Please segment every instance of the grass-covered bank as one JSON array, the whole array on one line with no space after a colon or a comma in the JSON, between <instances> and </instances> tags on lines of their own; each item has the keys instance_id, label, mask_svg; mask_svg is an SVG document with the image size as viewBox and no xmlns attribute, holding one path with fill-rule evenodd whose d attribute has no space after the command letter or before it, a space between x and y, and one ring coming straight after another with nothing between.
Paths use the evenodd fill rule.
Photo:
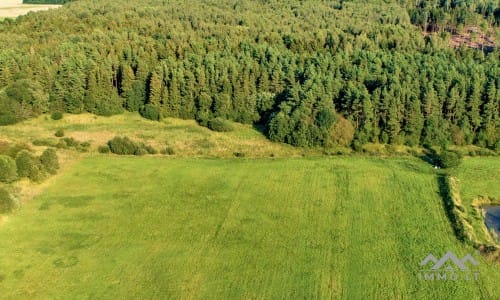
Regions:
<instances>
[{"instance_id":1,"label":"grass-covered bank","mask_svg":"<svg viewBox=\"0 0 500 300\"><path fill-rule=\"evenodd\" d=\"M33 201L22 208L0 228L0 265L1 287L7 298L43 297L109 297L226 298L422 298L491 299L500 292L498 267L477 256L481 276L478 282L424 282L417 279L421 260L430 253L440 256L449 250L462 257L467 253L475 254L473 248L457 241L443 208L435 173L430 166L417 159L344 158L302 159L180 159L153 157L133 157L117 158L100 156L85 159L63 174Z\"/></svg>"}]
</instances>

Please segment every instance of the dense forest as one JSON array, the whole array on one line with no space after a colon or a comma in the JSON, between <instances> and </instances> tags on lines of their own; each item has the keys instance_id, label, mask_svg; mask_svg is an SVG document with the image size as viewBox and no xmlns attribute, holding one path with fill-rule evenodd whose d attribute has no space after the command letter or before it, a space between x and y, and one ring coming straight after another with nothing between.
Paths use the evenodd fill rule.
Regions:
<instances>
[{"instance_id":1,"label":"dense forest","mask_svg":"<svg viewBox=\"0 0 500 300\"><path fill-rule=\"evenodd\" d=\"M144 117L157 120L163 117L194 119L206 126L214 117L260 126L271 140L302 146L360 145L370 142L413 145L475 144L499 150L500 61L498 46L486 52L463 45L457 48L450 47L448 34L422 34L422 30L435 23L435 31L444 26L483 26L484 30L498 35L498 2L488 1L303 1L251 0L193 1L187 7L185 1L79 0L58 9L4 20L0 24L0 124L10 124L48 112L117 114L125 110L137 111ZM469 15L462 25L461 14Z\"/></svg>"},{"instance_id":2,"label":"dense forest","mask_svg":"<svg viewBox=\"0 0 500 300\"><path fill-rule=\"evenodd\" d=\"M485 29L487 25L500 26L500 9L499 2L495 0L476 1L466 0L416 0L413 7L410 8L409 12L412 23L419 25L425 30L435 31L442 30L448 30L455 31L460 27L471 25L477 26L479 25Z\"/></svg>"}]
</instances>

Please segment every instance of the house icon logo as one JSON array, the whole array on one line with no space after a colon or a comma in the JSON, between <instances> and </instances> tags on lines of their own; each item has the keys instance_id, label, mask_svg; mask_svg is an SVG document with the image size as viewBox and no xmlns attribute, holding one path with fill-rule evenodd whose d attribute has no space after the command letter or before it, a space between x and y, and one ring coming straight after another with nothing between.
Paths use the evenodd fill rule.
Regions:
<instances>
[{"instance_id":1,"label":"house icon logo","mask_svg":"<svg viewBox=\"0 0 500 300\"><path fill-rule=\"evenodd\" d=\"M467 280L477 280L479 277L479 272L474 267L480 263L471 255L467 253L463 258L459 259L453 252L449 251L438 260L432 253L428 255L421 261L420 265L422 269L418 274L419 280L430 281L435 281L433 280L442 281L453 280L455 281L460 279Z\"/></svg>"}]
</instances>

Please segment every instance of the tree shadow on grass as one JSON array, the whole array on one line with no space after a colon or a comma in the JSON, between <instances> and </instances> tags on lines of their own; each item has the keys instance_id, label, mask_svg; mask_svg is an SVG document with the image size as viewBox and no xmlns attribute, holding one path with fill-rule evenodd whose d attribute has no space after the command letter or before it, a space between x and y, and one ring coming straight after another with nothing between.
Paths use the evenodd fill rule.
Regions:
<instances>
[{"instance_id":1,"label":"tree shadow on grass","mask_svg":"<svg viewBox=\"0 0 500 300\"><path fill-rule=\"evenodd\" d=\"M458 217L455 213L455 206L453 201L451 187L448 178L446 174L442 173L437 175L437 181L439 189L439 194L443 202L443 207L447 216L447 217L450 222L453 229L455 235L460 242L465 242L464 234L464 230L462 225Z\"/></svg>"}]
</instances>

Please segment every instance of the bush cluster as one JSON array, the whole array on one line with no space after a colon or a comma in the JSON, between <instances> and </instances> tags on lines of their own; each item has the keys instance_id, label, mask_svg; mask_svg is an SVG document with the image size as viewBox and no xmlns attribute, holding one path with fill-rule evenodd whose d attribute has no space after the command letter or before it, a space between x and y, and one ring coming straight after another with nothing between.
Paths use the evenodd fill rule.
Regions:
<instances>
[{"instance_id":1,"label":"bush cluster","mask_svg":"<svg viewBox=\"0 0 500 300\"><path fill-rule=\"evenodd\" d=\"M57 137L63 137L65 134L63 129L59 129L53 134Z\"/></svg>"},{"instance_id":2,"label":"bush cluster","mask_svg":"<svg viewBox=\"0 0 500 300\"><path fill-rule=\"evenodd\" d=\"M105 154L110 152L110 149L108 145L102 145L98 147L98 152L101 153Z\"/></svg>"},{"instance_id":3,"label":"bush cluster","mask_svg":"<svg viewBox=\"0 0 500 300\"><path fill-rule=\"evenodd\" d=\"M16 162L10 157L5 155L0 155L0 182L9 183L15 181L17 178Z\"/></svg>"},{"instance_id":4,"label":"bush cluster","mask_svg":"<svg viewBox=\"0 0 500 300\"><path fill-rule=\"evenodd\" d=\"M110 140L107 145L112 153L120 155L135 155L156 154L157 150L150 146L143 143L134 142L127 137L119 137L117 136ZM100 152L105 151L103 147Z\"/></svg>"},{"instance_id":5,"label":"bush cluster","mask_svg":"<svg viewBox=\"0 0 500 300\"><path fill-rule=\"evenodd\" d=\"M15 162L16 162L17 170L19 177L26 177L33 181L38 182L45 178L45 170L39 158L35 156L31 153L25 150L23 150L17 154Z\"/></svg>"},{"instance_id":6,"label":"bush cluster","mask_svg":"<svg viewBox=\"0 0 500 300\"><path fill-rule=\"evenodd\" d=\"M41 146L56 147L58 144L58 140L54 138L47 138L43 139L36 139L32 141L32 144L36 146Z\"/></svg>"},{"instance_id":7,"label":"bush cluster","mask_svg":"<svg viewBox=\"0 0 500 300\"><path fill-rule=\"evenodd\" d=\"M51 114L51 118L54 120L59 120L63 118L63 113L59 111L56 111Z\"/></svg>"},{"instance_id":8,"label":"bush cluster","mask_svg":"<svg viewBox=\"0 0 500 300\"><path fill-rule=\"evenodd\" d=\"M148 119L156 121L159 121L161 118L161 116L159 108L151 104L146 104L146 105L142 107L139 111L140 115L145 118Z\"/></svg>"},{"instance_id":9,"label":"bush cluster","mask_svg":"<svg viewBox=\"0 0 500 300\"><path fill-rule=\"evenodd\" d=\"M80 142L76 140L72 137L65 137L61 139L60 139L58 143L55 146L55 147L64 149L73 148L81 152L87 152L91 146L90 142L86 141L84 142Z\"/></svg>"},{"instance_id":10,"label":"bush cluster","mask_svg":"<svg viewBox=\"0 0 500 300\"><path fill-rule=\"evenodd\" d=\"M161 150L161 154L168 155L174 155L175 153L174 149L172 147L168 146L166 147L165 148Z\"/></svg>"},{"instance_id":11,"label":"bush cluster","mask_svg":"<svg viewBox=\"0 0 500 300\"><path fill-rule=\"evenodd\" d=\"M40 161L45 170L50 174L56 174L58 169L60 168L58 158L56 152L56 150L52 148L47 148L42 154L40 157Z\"/></svg>"},{"instance_id":12,"label":"bush cluster","mask_svg":"<svg viewBox=\"0 0 500 300\"><path fill-rule=\"evenodd\" d=\"M3 214L11 212L18 207L18 203L15 198L11 196L9 192L5 189L1 187L0 188L0 214Z\"/></svg>"},{"instance_id":13,"label":"bush cluster","mask_svg":"<svg viewBox=\"0 0 500 300\"><path fill-rule=\"evenodd\" d=\"M462 157L458 152L446 150L447 151L443 151L437 158L437 161L440 167L443 168L451 168L459 166L462 161Z\"/></svg>"},{"instance_id":14,"label":"bush cluster","mask_svg":"<svg viewBox=\"0 0 500 300\"><path fill-rule=\"evenodd\" d=\"M228 121L224 119L220 118L215 118L208 121L208 128L214 131L221 132L226 132L233 131L234 129L233 125Z\"/></svg>"}]
</instances>

